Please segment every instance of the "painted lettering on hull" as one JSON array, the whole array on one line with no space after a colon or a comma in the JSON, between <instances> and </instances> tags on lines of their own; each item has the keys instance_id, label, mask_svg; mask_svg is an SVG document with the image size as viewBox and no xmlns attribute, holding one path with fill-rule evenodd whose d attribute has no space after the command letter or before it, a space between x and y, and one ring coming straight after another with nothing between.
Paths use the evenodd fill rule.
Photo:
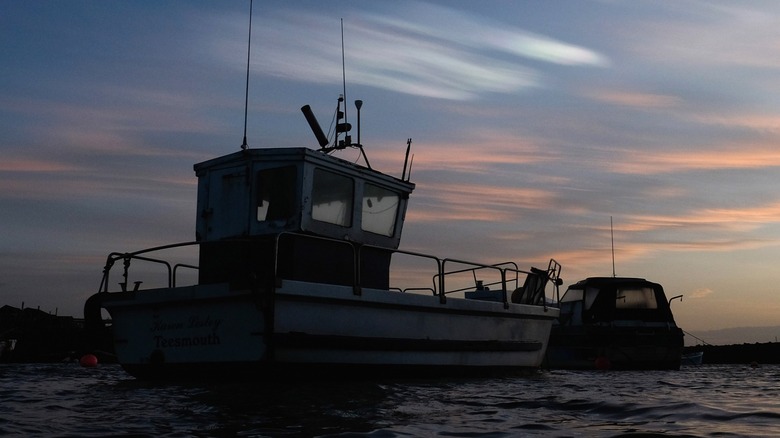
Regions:
<instances>
[{"instance_id":1,"label":"painted lettering on hull","mask_svg":"<svg viewBox=\"0 0 780 438\"><path fill-rule=\"evenodd\" d=\"M165 337L160 335L154 336L156 348L180 348L197 347L222 344L218 335L213 334L209 334L204 336Z\"/></svg>"},{"instance_id":2,"label":"painted lettering on hull","mask_svg":"<svg viewBox=\"0 0 780 438\"><path fill-rule=\"evenodd\" d=\"M218 334L218 329L221 327L222 319L214 318L210 315L192 315L188 317L172 318L162 318L158 315L154 315L150 328L154 340L155 348L160 349L201 347L217 345L221 345L221 340ZM173 333L182 330L202 332L201 333L182 336L176 336L180 333Z\"/></svg>"}]
</instances>

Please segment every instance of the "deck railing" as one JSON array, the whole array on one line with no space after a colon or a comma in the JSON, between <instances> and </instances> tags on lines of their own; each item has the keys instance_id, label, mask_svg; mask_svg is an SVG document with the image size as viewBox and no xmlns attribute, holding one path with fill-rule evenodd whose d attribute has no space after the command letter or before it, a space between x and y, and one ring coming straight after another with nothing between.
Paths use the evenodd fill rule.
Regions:
<instances>
[{"instance_id":1,"label":"deck railing","mask_svg":"<svg viewBox=\"0 0 780 438\"><path fill-rule=\"evenodd\" d=\"M108 255L104 269L99 292L108 292L109 275L112 268L117 261L122 260L124 269L122 275L124 281L120 282L119 284L123 291L127 290L129 278L129 270L132 260L139 260L161 265L165 267L167 274L167 287L176 287L176 276L177 270L181 268L198 269L198 267L193 265L180 263L172 265L167 261L163 259L144 256L146 254L182 247L199 245L202 242L185 242L149 248L133 252L122 253L118 252L113 252ZM140 281L134 281L136 291L142 282Z\"/></svg>"},{"instance_id":2,"label":"deck railing","mask_svg":"<svg viewBox=\"0 0 780 438\"><path fill-rule=\"evenodd\" d=\"M275 257L274 272L278 275L280 269L278 256L282 246L281 240L288 236L329 242L349 249L352 254L352 270L350 274L353 290L360 295L364 282L361 276L361 269L366 251L382 251L391 255L400 255L433 264L431 280L432 286L395 287L391 285L388 289L408 293L428 292L439 297L440 302L445 303L448 295L461 292L491 290L501 294L501 300L508 306L511 292L521 287L521 279L525 280L529 276L540 275L539 272L546 272L545 285L549 279L554 288L554 301L559 302L559 291L561 266L554 259L550 260L547 270L520 270L515 262L506 262L495 264L486 264L451 258L441 258L425 253L367 245L360 245L342 240L296 233L284 232L277 236L274 249ZM123 263L122 280L119 284L122 291L127 291L130 278L129 272L132 260L147 262L164 266L166 283L169 288L177 286L177 274L180 269L199 270L198 266L187 263L172 264L163 258L151 257L151 253L190 246L197 246L205 242L186 242L155 247L133 252L112 252L107 258L99 291L108 292L110 271L119 260ZM138 290L143 282L135 281L133 290ZM463 280L463 275L470 276L473 283L468 283ZM242 241L251 242L250 238L231 242ZM546 298L543 305L547 305Z\"/></svg>"}]
</instances>

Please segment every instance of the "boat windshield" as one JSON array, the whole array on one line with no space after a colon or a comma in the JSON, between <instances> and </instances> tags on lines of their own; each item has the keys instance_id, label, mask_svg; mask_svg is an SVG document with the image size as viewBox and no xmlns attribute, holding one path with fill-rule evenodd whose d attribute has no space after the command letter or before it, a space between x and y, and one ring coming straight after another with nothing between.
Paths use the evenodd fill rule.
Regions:
<instances>
[{"instance_id":1,"label":"boat windshield","mask_svg":"<svg viewBox=\"0 0 780 438\"><path fill-rule=\"evenodd\" d=\"M367 183L364 188L362 214L362 221L361 228L366 231L387 236L392 236L394 232L399 201L399 195L389 190Z\"/></svg>"},{"instance_id":2,"label":"boat windshield","mask_svg":"<svg viewBox=\"0 0 780 438\"><path fill-rule=\"evenodd\" d=\"M354 183L351 178L319 169L315 169L314 174L314 180L312 194L312 218L319 221L330 223L346 227L352 226L352 202L354 190Z\"/></svg>"},{"instance_id":3,"label":"boat windshield","mask_svg":"<svg viewBox=\"0 0 780 438\"><path fill-rule=\"evenodd\" d=\"M582 289L568 289L567 291L561 299L561 303L573 302L580 301L584 301L584 309L588 310L591 308L599 293L599 288L588 287L587 291Z\"/></svg>"},{"instance_id":4,"label":"boat windshield","mask_svg":"<svg viewBox=\"0 0 780 438\"><path fill-rule=\"evenodd\" d=\"M583 289L568 289L564 295L561 299L561 303L574 301L578 301L582 300L583 296Z\"/></svg>"},{"instance_id":5,"label":"boat windshield","mask_svg":"<svg viewBox=\"0 0 780 438\"><path fill-rule=\"evenodd\" d=\"M658 305L654 289L649 287L633 287L629 288L618 288L616 296L616 309L657 309Z\"/></svg>"}]
</instances>

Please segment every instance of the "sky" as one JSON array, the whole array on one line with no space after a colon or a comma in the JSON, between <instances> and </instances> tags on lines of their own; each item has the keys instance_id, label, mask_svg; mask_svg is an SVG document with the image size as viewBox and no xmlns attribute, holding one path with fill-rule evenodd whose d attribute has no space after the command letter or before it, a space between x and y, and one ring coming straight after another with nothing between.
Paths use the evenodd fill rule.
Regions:
<instances>
[{"instance_id":1,"label":"sky","mask_svg":"<svg viewBox=\"0 0 780 438\"><path fill-rule=\"evenodd\" d=\"M326 128L346 83L347 116L355 126L353 100L362 99L361 138L372 167L400 177L407 138L412 138L414 192L410 200L401 248L461 259L544 267L551 256L561 263L564 286L590 276L607 276L616 275L642 277L663 284L668 297L684 295L671 304L679 326L691 333L737 327L780 326L780 189L780 3L775 1L645 1L641 0L376 2L372 1L266 1L253 3L247 130L249 148L318 146L299 108L308 103ZM194 240L196 182L192 164L239 150L243 136L249 13L250 1L53 1L0 2L0 305L36 307L63 315L81 316L84 301L98 290L107 253ZM780 330L746 335L746 342L774 341ZM357 152L349 149L336 155L357 162Z\"/></svg>"}]
</instances>

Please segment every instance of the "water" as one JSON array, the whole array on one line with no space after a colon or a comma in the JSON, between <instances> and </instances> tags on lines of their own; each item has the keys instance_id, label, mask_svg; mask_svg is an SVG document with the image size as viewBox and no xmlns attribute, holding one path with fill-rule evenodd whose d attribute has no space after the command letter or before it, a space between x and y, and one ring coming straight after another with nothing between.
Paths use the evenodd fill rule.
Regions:
<instances>
[{"instance_id":1,"label":"water","mask_svg":"<svg viewBox=\"0 0 780 438\"><path fill-rule=\"evenodd\" d=\"M780 436L780 366L749 367L704 365L673 372L591 372L549 371L526 377L476 379L410 380L368 382L206 383L152 383L133 380L116 365L102 365L94 369L82 368L77 364L0 364L0 435L49 436L157 436L165 437L206 436L428 436L489 437L512 436L608 437L625 436Z\"/></svg>"}]
</instances>

